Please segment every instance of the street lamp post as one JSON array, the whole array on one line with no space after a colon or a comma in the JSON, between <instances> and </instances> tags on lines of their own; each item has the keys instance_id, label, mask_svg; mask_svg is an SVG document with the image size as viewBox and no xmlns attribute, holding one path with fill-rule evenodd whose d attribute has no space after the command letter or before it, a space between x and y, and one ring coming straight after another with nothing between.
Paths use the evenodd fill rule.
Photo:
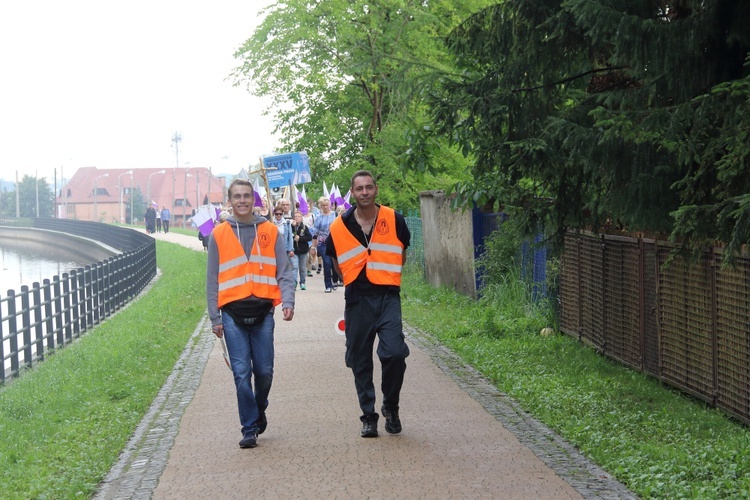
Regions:
<instances>
[{"instance_id":1,"label":"street lamp post","mask_svg":"<svg viewBox=\"0 0 750 500\"><path fill-rule=\"evenodd\" d=\"M186 225L186 215L187 193L187 179L190 175L188 172L190 168L186 168L185 170L184 185L182 205L182 228L185 229Z\"/></svg>"},{"instance_id":2,"label":"street lamp post","mask_svg":"<svg viewBox=\"0 0 750 500\"><path fill-rule=\"evenodd\" d=\"M98 195L98 185L97 183L100 178L108 177L109 173L105 173L105 174L99 176L94 179L94 220L98 222L98 205L97 201Z\"/></svg>"},{"instance_id":3,"label":"street lamp post","mask_svg":"<svg viewBox=\"0 0 750 500\"><path fill-rule=\"evenodd\" d=\"M199 176L200 172L198 171L196 174L196 210L201 206L200 199L200 186L199 181L200 183Z\"/></svg>"},{"instance_id":4,"label":"street lamp post","mask_svg":"<svg viewBox=\"0 0 750 500\"><path fill-rule=\"evenodd\" d=\"M120 208L120 223L122 224L125 222L123 210L123 188L121 182L121 177L124 175L131 175L131 180L133 171L130 170L118 175L118 185L120 192L120 198L119 202ZM132 180L131 183L132 185Z\"/></svg>"},{"instance_id":5,"label":"street lamp post","mask_svg":"<svg viewBox=\"0 0 750 500\"><path fill-rule=\"evenodd\" d=\"M208 169L208 175L207 196L207 203L211 208L211 189L212 171L210 166Z\"/></svg>"},{"instance_id":6,"label":"street lamp post","mask_svg":"<svg viewBox=\"0 0 750 500\"><path fill-rule=\"evenodd\" d=\"M151 177L158 174L163 174L167 171L163 170L160 170L149 175L147 183L147 195L148 201L147 199L147 204L150 208L152 202L150 194Z\"/></svg>"}]
</instances>

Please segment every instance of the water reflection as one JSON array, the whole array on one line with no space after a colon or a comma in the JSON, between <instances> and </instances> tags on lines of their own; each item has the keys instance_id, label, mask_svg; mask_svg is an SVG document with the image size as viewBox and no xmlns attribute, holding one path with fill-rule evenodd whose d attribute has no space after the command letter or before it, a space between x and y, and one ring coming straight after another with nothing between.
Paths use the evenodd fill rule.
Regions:
<instances>
[{"instance_id":1,"label":"water reflection","mask_svg":"<svg viewBox=\"0 0 750 500\"><path fill-rule=\"evenodd\" d=\"M51 280L56 275L61 275L66 272L83 267L92 263L75 260L75 256L68 253L58 251L54 245L16 245L3 242L0 246L0 262L2 266L0 273L0 295L5 295L8 289L12 289L19 293L22 285L32 286L34 282L42 283L45 278Z\"/></svg>"}]
</instances>

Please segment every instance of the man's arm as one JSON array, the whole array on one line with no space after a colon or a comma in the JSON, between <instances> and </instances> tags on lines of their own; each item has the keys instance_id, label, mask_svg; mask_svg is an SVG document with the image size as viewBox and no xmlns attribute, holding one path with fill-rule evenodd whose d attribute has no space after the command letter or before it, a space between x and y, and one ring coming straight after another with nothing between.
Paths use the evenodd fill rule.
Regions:
<instances>
[{"instance_id":1,"label":"man's arm","mask_svg":"<svg viewBox=\"0 0 750 500\"><path fill-rule=\"evenodd\" d=\"M292 320L294 314L295 298L295 282L291 262L286 253L286 243L279 237L276 241L275 251L277 268L276 273L276 279L281 291L282 299L283 320L288 321Z\"/></svg>"},{"instance_id":2,"label":"man's arm","mask_svg":"<svg viewBox=\"0 0 750 500\"><path fill-rule=\"evenodd\" d=\"M220 311L218 307L218 279L219 261L218 248L212 234L209 237L209 242L207 258L206 285L206 293L208 313L211 321L213 333L220 339L223 335L223 326Z\"/></svg>"}]
</instances>

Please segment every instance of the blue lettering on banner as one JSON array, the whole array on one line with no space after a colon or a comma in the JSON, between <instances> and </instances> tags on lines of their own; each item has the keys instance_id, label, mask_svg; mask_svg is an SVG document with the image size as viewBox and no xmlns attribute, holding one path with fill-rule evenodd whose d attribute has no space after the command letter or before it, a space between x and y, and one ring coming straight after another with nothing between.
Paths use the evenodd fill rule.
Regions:
<instances>
[{"instance_id":1,"label":"blue lettering on banner","mask_svg":"<svg viewBox=\"0 0 750 500\"><path fill-rule=\"evenodd\" d=\"M269 188L285 187L290 184L296 185L311 182L311 177L309 169L309 160L305 151L292 153L275 156L265 157L263 162L266 172Z\"/></svg>"}]
</instances>

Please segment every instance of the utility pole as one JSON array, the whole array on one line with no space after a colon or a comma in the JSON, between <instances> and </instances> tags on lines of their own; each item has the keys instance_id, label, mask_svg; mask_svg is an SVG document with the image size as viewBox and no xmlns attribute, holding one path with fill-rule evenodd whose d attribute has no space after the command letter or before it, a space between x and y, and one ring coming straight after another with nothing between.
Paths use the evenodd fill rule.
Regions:
<instances>
[{"instance_id":1,"label":"utility pole","mask_svg":"<svg viewBox=\"0 0 750 500\"><path fill-rule=\"evenodd\" d=\"M39 171L35 170L35 181L36 201L36 210L35 217L39 217L40 216L39 211L39 201L38 180L38 172Z\"/></svg>"},{"instance_id":2,"label":"utility pole","mask_svg":"<svg viewBox=\"0 0 750 500\"><path fill-rule=\"evenodd\" d=\"M18 171L16 171L16 184L15 188L16 200L16 218L20 218L20 185L18 179Z\"/></svg>"},{"instance_id":3,"label":"utility pole","mask_svg":"<svg viewBox=\"0 0 750 500\"><path fill-rule=\"evenodd\" d=\"M175 132L172 137L173 146L175 150L175 168L173 172L172 179L172 186L171 195L172 201L170 209L170 212L174 213L175 209L175 189L176 173L179 166L179 144L182 140L182 136L179 132Z\"/></svg>"}]
</instances>

